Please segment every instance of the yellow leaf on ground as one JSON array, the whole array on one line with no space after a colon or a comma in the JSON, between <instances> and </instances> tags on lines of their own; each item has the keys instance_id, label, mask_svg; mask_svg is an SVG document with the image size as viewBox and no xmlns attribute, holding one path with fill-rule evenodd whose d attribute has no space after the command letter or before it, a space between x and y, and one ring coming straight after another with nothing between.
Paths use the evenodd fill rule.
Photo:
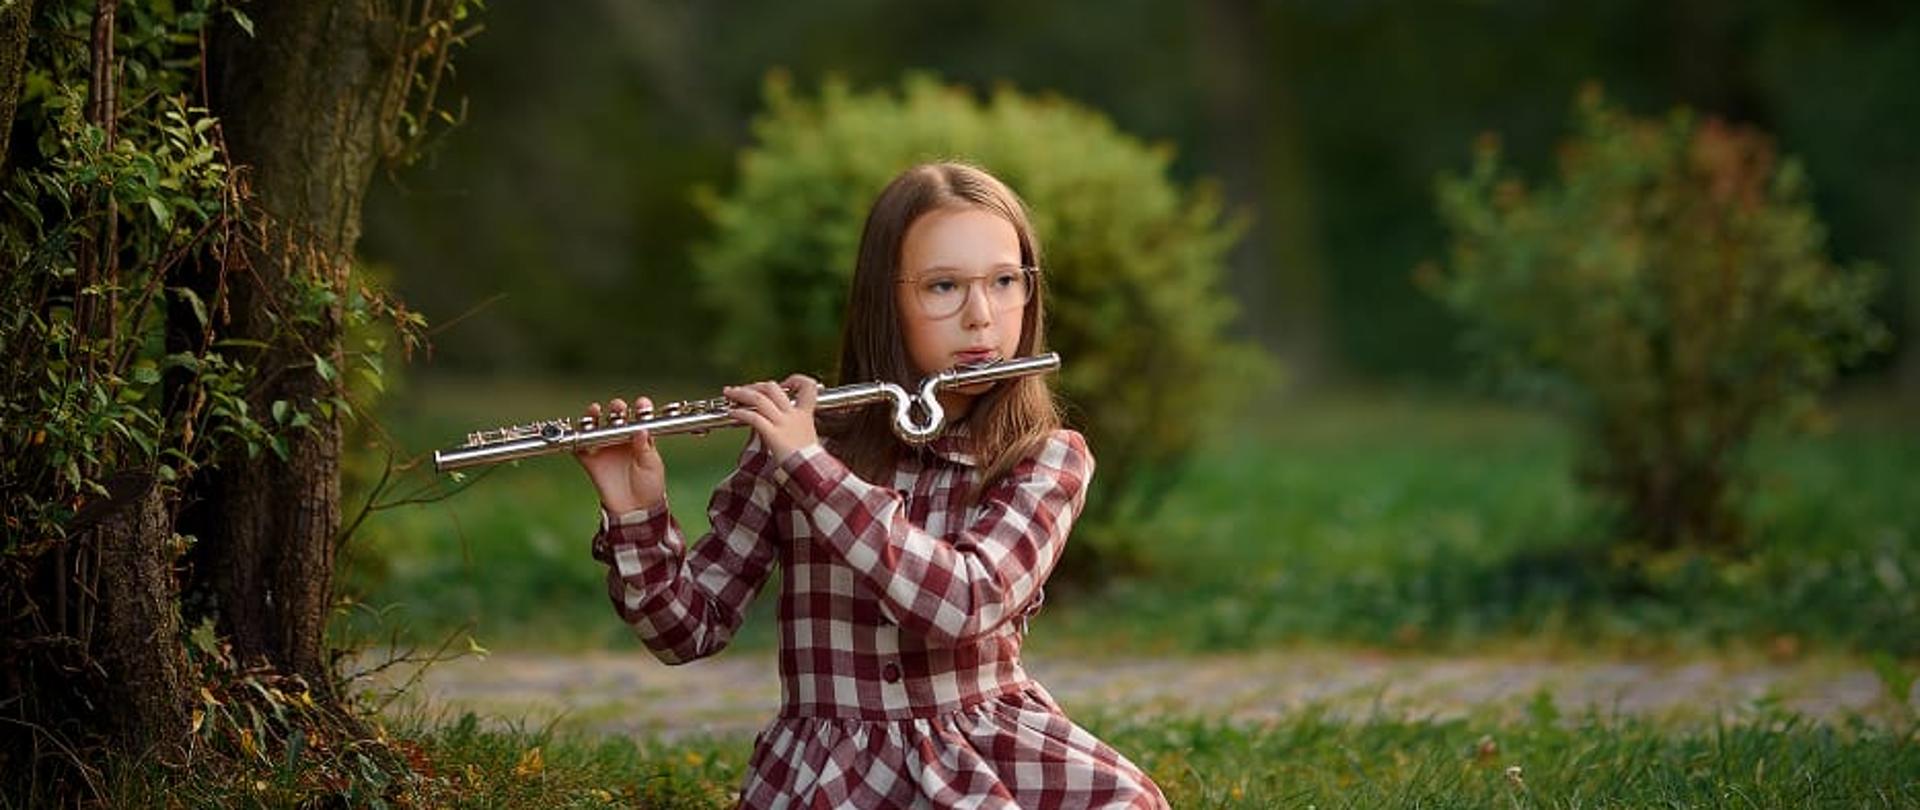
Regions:
<instances>
[{"instance_id":1,"label":"yellow leaf on ground","mask_svg":"<svg viewBox=\"0 0 1920 810\"><path fill-rule=\"evenodd\" d=\"M544 763L541 748L537 746L524 752L514 770L515 776L519 778L529 778L538 776L544 771Z\"/></svg>"}]
</instances>

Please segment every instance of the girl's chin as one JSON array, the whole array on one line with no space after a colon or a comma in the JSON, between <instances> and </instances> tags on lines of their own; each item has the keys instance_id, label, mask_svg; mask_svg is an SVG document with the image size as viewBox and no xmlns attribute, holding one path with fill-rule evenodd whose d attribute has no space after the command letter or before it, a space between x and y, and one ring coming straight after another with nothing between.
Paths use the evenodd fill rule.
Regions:
<instances>
[{"instance_id":1,"label":"girl's chin","mask_svg":"<svg viewBox=\"0 0 1920 810\"><path fill-rule=\"evenodd\" d=\"M975 399L991 390L998 382L988 381L957 388L950 388L940 391L937 396L942 406L948 413L950 418L957 418L967 412Z\"/></svg>"}]
</instances>

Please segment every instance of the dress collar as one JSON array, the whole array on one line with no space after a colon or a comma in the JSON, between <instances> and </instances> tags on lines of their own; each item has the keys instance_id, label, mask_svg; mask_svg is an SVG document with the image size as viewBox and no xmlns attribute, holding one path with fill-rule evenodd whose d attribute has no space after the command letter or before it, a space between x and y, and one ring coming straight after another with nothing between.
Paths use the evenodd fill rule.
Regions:
<instances>
[{"instance_id":1,"label":"dress collar","mask_svg":"<svg viewBox=\"0 0 1920 810\"><path fill-rule=\"evenodd\" d=\"M950 462L966 466L978 466L979 460L970 450L970 438L967 423L963 422L950 426L926 446L926 450Z\"/></svg>"}]
</instances>

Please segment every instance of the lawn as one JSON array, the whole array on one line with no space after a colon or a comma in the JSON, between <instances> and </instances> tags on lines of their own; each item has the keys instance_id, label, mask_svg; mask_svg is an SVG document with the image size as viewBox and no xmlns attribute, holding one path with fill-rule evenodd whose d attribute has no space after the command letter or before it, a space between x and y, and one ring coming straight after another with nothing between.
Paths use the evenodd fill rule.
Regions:
<instances>
[{"instance_id":1,"label":"lawn","mask_svg":"<svg viewBox=\"0 0 1920 810\"><path fill-rule=\"evenodd\" d=\"M1911 807L1920 802L1920 748L1913 736L1867 725L1821 726L1762 708L1724 725L1678 728L1604 716L1558 717L1546 700L1523 721L1382 719L1369 722L1339 722L1309 711L1285 720L1249 725L1192 717L1129 718L1094 716L1084 723L1150 772L1175 807L1437 807ZM470 714L444 724L402 720L446 775L426 789L472 807L727 807L743 775L750 739L724 737L666 743L618 738L557 737L537 730L487 731Z\"/></svg>"}]
</instances>

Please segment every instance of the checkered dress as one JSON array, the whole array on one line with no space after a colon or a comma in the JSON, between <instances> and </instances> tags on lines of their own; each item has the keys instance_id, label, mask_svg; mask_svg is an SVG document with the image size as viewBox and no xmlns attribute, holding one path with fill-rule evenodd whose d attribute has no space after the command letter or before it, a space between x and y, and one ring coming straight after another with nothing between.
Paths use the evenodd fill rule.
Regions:
<instances>
[{"instance_id":1,"label":"checkered dress","mask_svg":"<svg viewBox=\"0 0 1920 810\"><path fill-rule=\"evenodd\" d=\"M1025 674L1018 659L1022 639L1081 505L1095 463L1080 433L1061 430L1033 457L1020 462L973 507L963 501L980 471L954 435L935 441L926 452L906 454L887 487L864 481L817 443L778 463L751 438L735 470L716 488L709 505L712 532L689 547L665 505L604 519L592 545L594 557L609 566L609 593L619 614L662 661L679 664L714 654L726 645L775 563L783 568L779 600L781 711L755 740L741 806L773 807L1165 807L1165 799L1152 781L1126 758L1069 720L1046 691Z\"/></svg>"}]
</instances>

